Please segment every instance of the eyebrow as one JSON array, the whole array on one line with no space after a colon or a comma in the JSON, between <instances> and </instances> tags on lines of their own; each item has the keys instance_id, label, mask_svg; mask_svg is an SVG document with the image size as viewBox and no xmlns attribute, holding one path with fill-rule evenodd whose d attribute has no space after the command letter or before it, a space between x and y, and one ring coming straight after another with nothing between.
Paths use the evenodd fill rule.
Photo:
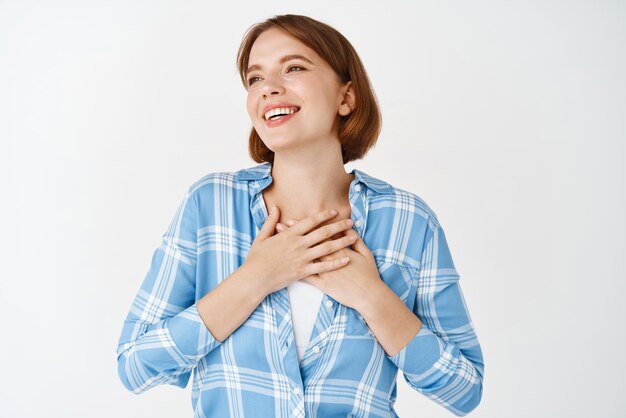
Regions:
<instances>
[{"instance_id":1,"label":"eyebrow","mask_svg":"<svg viewBox=\"0 0 626 418\"><path fill-rule=\"evenodd\" d=\"M312 61L305 57L301 55L297 54L289 54L291 55L286 55L282 57L279 59L279 63L282 64L288 61L298 59L306 62L312 65L315 65ZM263 67L255 64L247 68L246 75L250 73L252 71L259 70Z\"/></svg>"}]
</instances>

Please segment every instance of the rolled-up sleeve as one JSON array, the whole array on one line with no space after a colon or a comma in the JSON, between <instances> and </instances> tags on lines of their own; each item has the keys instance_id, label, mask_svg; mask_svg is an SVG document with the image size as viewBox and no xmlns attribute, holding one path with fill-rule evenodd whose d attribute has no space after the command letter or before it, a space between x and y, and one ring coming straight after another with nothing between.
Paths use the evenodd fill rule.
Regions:
<instances>
[{"instance_id":1,"label":"rolled-up sleeve","mask_svg":"<svg viewBox=\"0 0 626 418\"><path fill-rule=\"evenodd\" d=\"M152 387L163 384L185 387L191 375L191 371L202 358L221 344L209 331L199 315L195 302L196 279L197 203L195 196L188 190L163 236L160 246L154 251L150 267L133 301L124 323L117 347L118 375L126 388L135 393L141 393Z\"/></svg>"},{"instance_id":2,"label":"rolled-up sleeve","mask_svg":"<svg viewBox=\"0 0 626 418\"><path fill-rule=\"evenodd\" d=\"M481 400L484 369L483 354L459 282L459 276L454 265L444 232L436 221L428 231L423 248L419 270L416 270L417 282L416 302L413 311L422 322L422 327L418 333L403 349L393 356L387 356L399 369L410 386L458 416L466 415L477 407Z\"/></svg>"}]
</instances>

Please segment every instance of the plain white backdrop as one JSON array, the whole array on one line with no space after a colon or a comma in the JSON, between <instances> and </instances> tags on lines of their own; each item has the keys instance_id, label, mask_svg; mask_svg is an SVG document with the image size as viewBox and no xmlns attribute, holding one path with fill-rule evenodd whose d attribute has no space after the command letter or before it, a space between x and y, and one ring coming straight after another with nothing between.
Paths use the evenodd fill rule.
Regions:
<instances>
[{"instance_id":1,"label":"plain white backdrop","mask_svg":"<svg viewBox=\"0 0 626 418\"><path fill-rule=\"evenodd\" d=\"M191 387L160 386L138 396L125 390L117 376L116 347L124 318L166 228L188 186L209 172L232 171L257 164L247 156L247 137L251 125L245 109L245 93L235 69L235 55L245 30L254 23L281 13L305 14L334 26L352 42L368 70L382 109L384 126L377 145L363 160L346 164L421 196L435 211L444 228L485 358L484 396L472 417L619 417L625 408L626 341L623 330L626 288L625 156L626 126L626 5L620 1L420 2L318 1L314 2L102 1L0 1L0 163L2 239L0 292L1 342L0 414L5 417L192 417ZM401 418L454 416L409 387L399 373L397 410Z\"/></svg>"}]
</instances>

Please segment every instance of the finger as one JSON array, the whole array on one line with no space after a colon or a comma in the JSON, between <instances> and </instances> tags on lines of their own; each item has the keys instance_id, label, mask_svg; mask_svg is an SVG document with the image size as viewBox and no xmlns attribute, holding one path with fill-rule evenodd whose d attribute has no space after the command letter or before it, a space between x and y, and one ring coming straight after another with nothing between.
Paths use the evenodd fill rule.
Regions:
<instances>
[{"instance_id":1,"label":"finger","mask_svg":"<svg viewBox=\"0 0 626 418\"><path fill-rule=\"evenodd\" d=\"M325 256L336 252L354 243L356 234L351 234L334 240L324 242L317 245L313 247L308 250L307 257L312 258L317 258L321 259Z\"/></svg>"},{"instance_id":2,"label":"finger","mask_svg":"<svg viewBox=\"0 0 626 418\"><path fill-rule=\"evenodd\" d=\"M273 235L276 224L278 222L280 215L280 210L275 204L272 209L268 215L258 235L263 239L268 238Z\"/></svg>"},{"instance_id":3,"label":"finger","mask_svg":"<svg viewBox=\"0 0 626 418\"><path fill-rule=\"evenodd\" d=\"M345 242L343 247L335 251L323 256L319 257L318 261L319 260L324 261L332 260L339 257L340 258L346 256L350 257L352 252L353 253L357 253L351 248L351 245L345 245Z\"/></svg>"},{"instance_id":4,"label":"finger","mask_svg":"<svg viewBox=\"0 0 626 418\"><path fill-rule=\"evenodd\" d=\"M335 270L344 266L349 263L349 257L340 257L334 260L326 261L320 261L316 263L310 263L305 270L305 273L307 276L315 274L323 273L328 271Z\"/></svg>"},{"instance_id":5,"label":"finger","mask_svg":"<svg viewBox=\"0 0 626 418\"><path fill-rule=\"evenodd\" d=\"M277 223L276 225L276 229L278 232L282 232L286 229L288 228L283 224L281 223Z\"/></svg>"},{"instance_id":6,"label":"finger","mask_svg":"<svg viewBox=\"0 0 626 418\"><path fill-rule=\"evenodd\" d=\"M293 230L295 234L304 235L308 233L315 228L320 224L336 216L338 212L333 209L322 211L316 214L305 218L301 221L297 222L294 226L290 227L290 230Z\"/></svg>"},{"instance_id":7,"label":"finger","mask_svg":"<svg viewBox=\"0 0 626 418\"><path fill-rule=\"evenodd\" d=\"M343 219L338 221L318 228L311 232L305 236L307 246L310 247L323 241L330 239L334 239L336 234L340 236L335 238L342 238L346 234L341 234L341 232L351 228L353 224L352 219Z\"/></svg>"},{"instance_id":8,"label":"finger","mask_svg":"<svg viewBox=\"0 0 626 418\"><path fill-rule=\"evenodd\" d=\"M372 256L371 252L362 239L359 234L355 231L351 234L354 234L356 239L352 245L354 251L366 256Z\"/></svg>"}]
</instances>

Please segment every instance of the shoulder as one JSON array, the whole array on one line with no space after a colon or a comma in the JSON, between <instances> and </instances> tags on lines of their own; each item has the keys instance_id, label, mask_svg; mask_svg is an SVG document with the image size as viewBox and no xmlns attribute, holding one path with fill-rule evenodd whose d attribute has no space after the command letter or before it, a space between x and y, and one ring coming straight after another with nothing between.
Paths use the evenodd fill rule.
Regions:
<instances>
[{"instance_id":1,"label":"shoulder","mask_svg":"<svg viewBox=\"0 0 626 418\"><path fill-rule=\"evenodd\" d=\"M234 172L212 172L204 175L195 181L188 187L187 192L190 194L194 194L198 195L213 190L216 186L229 187L233 186Z\"/></svg>"},{"instance_id":2,"label":"shoulder","mask_svg":"<svg viewBox=\"0 0 626 418\"><path fill-rule=\"evenodd\" d=\"M193 182L186 190L186 199L193 201L198 208L209 207L217 205L233 205L242 204L250 199L250 195L256 190L265 182L271 181L271 167L268 163L264 163L234 171L221 171L209 172Z\"/></svg>"},{"instance_id":3,"label":"shoulder","mask_svg":"<svg viewBox=\"0 0 626 418\"><path fill-rule=\"evenodd\" d=\"M420 196L414 192L408 191L394 186L395 195L399 205L406 205L411 212L417 217L428 223L431 229L439 226L439 221L436 213L432 207Z\"/></svg>"},{"instance_id":4,"label":"shoulder","mask_svg":"<svg viewBox=\"0 0 626 418\"><path fill-rule=\"evenodd\" d=\"M382 209L389 209L380 211L382 214L393 215L403 214L403 216L410 216L415 221L421 222L429 224L431 229L439 226L439 222L436 214L433 208L417 193L401 188L381 179L365 173L363 171L355 170L357 174L367 185L369 189L373 192L368 195L370 209L376 211Z\"/></svg>"},{"instance_id":5,"label":"shoulder","mask_svg":"<svg viewBox=\"0 0 626 418\"><path fill-rule=\"evenodd\" d=\"M367 221L366 243L379 262L389 262L419 269L421 256L426 244L433 235L439 226L437 215L430 205L419 195L415 192L404 189L361 172L359 174L368 187L366 196L367 208L366 223Z\"/></svg>"},{"instance_id":6,"label":"shoulder","mask_svg":"<svg viewBox=\"0 0 626 418\"><path fill-rule=\"evenodd\" d=\"M217 191L223 192L235 192L239 190L247 190L247 185L248 181L257 179L255 177L261 178L264 173L265 164L261 164L256 166L242 169L235 171L219 171L207 173L200 178L196 180L188 187L187 192L189 195L202 196L213 193Z\"/></svg>"}]
</instances>

